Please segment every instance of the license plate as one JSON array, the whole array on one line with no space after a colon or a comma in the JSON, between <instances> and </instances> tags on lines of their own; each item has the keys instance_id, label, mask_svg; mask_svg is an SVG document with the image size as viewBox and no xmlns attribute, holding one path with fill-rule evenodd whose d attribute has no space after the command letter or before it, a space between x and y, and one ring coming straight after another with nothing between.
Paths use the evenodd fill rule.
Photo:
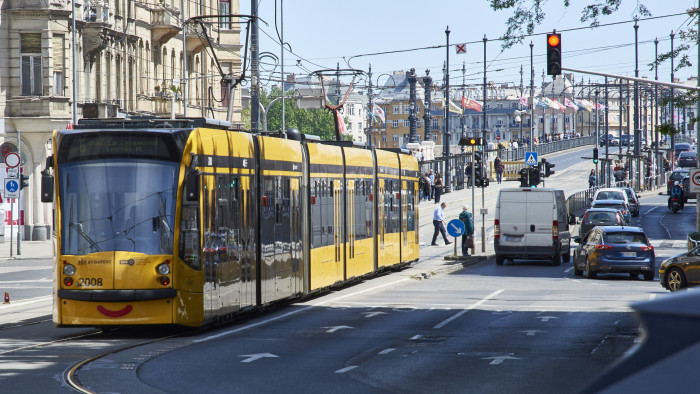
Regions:
<instances>
[{"instance_id":1,"label":"license plate","mask_svg":"<svg viewBox=\"0 0 700 394\"><path fill-rule=\"evenodd\" d=\"M622 257L636 257L636 252L621 252Z\"/></svg>"},{"instance_id":2,"label":"license plate","mask_svg":"<svg viewBox=\"0 0 700 394\"><path fill-rule=\"evenodd\" d=\"M517 242L521 241L522 237L506 236L504 236L504 238L506 241Z\"/></svg>"}]
</instances>

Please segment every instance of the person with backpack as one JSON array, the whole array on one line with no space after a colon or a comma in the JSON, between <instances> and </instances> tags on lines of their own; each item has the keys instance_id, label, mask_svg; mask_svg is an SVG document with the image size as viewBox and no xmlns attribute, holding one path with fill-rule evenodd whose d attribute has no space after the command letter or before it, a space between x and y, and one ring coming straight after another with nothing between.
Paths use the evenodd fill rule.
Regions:
<instances>
[{"instance_id":1,"label":"person with backpack","mask_svg":"<svg viewBox=\"0 0 700 394\"><path fill-rule=\"evenodd\" d=\"M462 236L462 252L463 256L469 256L468 249L470 248L474 249L474 242L473 238L474 230L474 226L472 214L469 211L470 205L466 204L462 206L463 211L459 214L459 219L463 222L465 226L465 230Z\"/></svg>"},{"instance_id":2,"label":"person with backpack","mask_svg":"<svg viewBox=\"0 0 700 394\"><path fill-rule=\"evenodd\" d=\"M500 158L496 157L494 161L494 168L496 172L498 185L499 184L501 184L502 180L502 175L504 170L504 166Z\"/></svg>"}]
</instances>

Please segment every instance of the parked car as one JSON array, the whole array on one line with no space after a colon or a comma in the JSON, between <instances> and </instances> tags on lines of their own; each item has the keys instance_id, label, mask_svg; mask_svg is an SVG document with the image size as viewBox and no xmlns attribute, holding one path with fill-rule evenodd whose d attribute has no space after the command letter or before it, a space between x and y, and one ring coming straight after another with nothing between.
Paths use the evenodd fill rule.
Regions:
<instances>
[{"instance_id":1,"label":"parked car","mask_svg":"<svg viewBox=\"0 0 700 394\"><path fill-rule=\"evenodd\" d=\"M625 226L631 224L631 215L628 204L623 200L593 200L591 208L610 208L618 210L622 213Z\"/></svg>"},{"instance_id":2,"label":"parked car","mask_svg":"<svg viewBox=\"0 0 700 394\"><path fill-rule=\"evenodd\" d=\"M683 191L684 200L684 204L688 202L688 199L692 198L695 199L696 197L696 193L694 193L690 192L690 177L684 177L681 182L681 187Z\"/></svg>"},{"instance_id":3,"label":"parked car","mask_svg":"<svg viewBox=\"0 0 700 394\"><path fill-rule=\"evenodd\" d=\"M619 210L611 208L591 208L586 210L581 220L579 230L579 236L584 237L594 226L620 226L624 225L624 219L622 214Z\"/></svg>"},{"instance_id":4,"label":"parked car","mask_svg":"<svg viewBox=\"0 0 700 394\"><path fill-rule=\"evenodd\" d=\"M677 167L697 167L697 152L693 151L684 151L679 154L677 161Z\"/></svg>"},{"instance_id":5,"label":"parked car","mask_svg":"<svg viewBox=\"0 0 700 394\"><path fill-rule=\"evenodd\" d=\"M612 134L608 134L606 137L606 135L602 135L599 140L599 146L604 147L606 143L606 139L608 142L608 146L615 146L619 145L619 139Z\"/></svg>"},{"instance_id":6,"label":"parked car","mask_svg":"<svg viewBox=\"0 0 700 394\"><path fill-rule=\"evenodd\" d=\"M639 217L640 205L639 197L636 193L633 188L629 187L623 187L622 189L627 195L628 202L632 217Z\"/></svg>"},{"instance_id":7,"label":"parked car","mask_svg":"<svg viewBox=\"0 0 700 394\"><path fill-rule=\"evenodd\" d=\"M622 134L620 137L620 144L623 146L627 146L631 144L633 145L634 143L634 136L632 135Z\"/></svg>"},{"instance_id":8,"label":"parked car","mask_svg":"<svg viewBox=\"0 0 700 394\"><path fill-rule=\"evenodd\" d=\"M689 177L689 168L676 168L669 176L667 180L667 194L670 194L671 187L673 186L676 181L682 181L684 178Z\"/></svg>"},{"instance_id":9,"label":"parked car","mask_svg":"<svg viewBox=\"0 0 700 394\"><path fill-rule=\"evenodd\" d=\"M631 277L636 278L639 274L643 274L644 280L649 281L654 280L655 268L655 256L654 249L642 229L638 227L622 226L596 226L582 238L575 236L574 240L578 245L574 252L574 275L581 276L585 270L587 279L595 279L599 273L629 273Z\"/></svg>"},{"instance_id":10,"label":"parked car","mask_svg":"<svg viewBox=\"0 0 700 394\"><path fill-rule=\"evenodd\" d=\"M671 291L676 291L683 288L700 284L700 245L688 251L675 255L663 261L660 266L659 271L659 281L661 286Z\"/></svg>"},{"instance_id":11,"label":"parked car","mask_svg":"<svg viewBox=\"0 0 700 394\"><path fill-rule=\"evenodd\" d=\"M691 151L691 145L688 143L675 143L674 148L674 156L676 159L678 158L680 153L686 151Z\"/></svg>"}]
</instances>

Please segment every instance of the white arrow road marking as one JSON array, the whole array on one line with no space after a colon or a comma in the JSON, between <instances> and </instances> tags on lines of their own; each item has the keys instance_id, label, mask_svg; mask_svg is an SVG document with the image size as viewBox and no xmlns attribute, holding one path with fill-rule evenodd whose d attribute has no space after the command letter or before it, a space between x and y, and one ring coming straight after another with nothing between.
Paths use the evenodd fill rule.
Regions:
<instances>
[{"instance_id":1,"label":"white arrow road marking","mask_svg":"<svg viewBox=\"0 0 700 394\"><path fill-rule=\"evenodd\" d=\"M345 326L334 326L332 327L320 327L323 329L329 329L325 332L329 333L333 333L341 329L351 329L355 327Z\"/></svg>"},{"instance_id":2,"label":"white arrow road marking","mask_svg":"<svg viewBox=\"0 0 700 394\"><path fill-rule=\"evenodd\" d=\"M384 350L378 353L378 354L383 355L390 353L396 349L394 348L388 348Z\"/></svg>"},{"instance_id":3,"label":"white arrow road marking","mask_svg":"<svg viewBox=\"0 0 700 394\"><path fill-rule=\"evenodd\" d=\"M558 317L550 316L536 316L535 318L541 319L541 322L547 322L551 319L555 319Z\"/></svg>"},{"instance_id":4,"label":"white arrow road marking","mask_svg":"<svg viewBox=\"0 0 700 394\"><path fill-rule=\"evenodd\" d=\"M357 368L357 366L349 366L344 368L343 368L339 370L335 371L335 373L344 373L353 369Z\"/></svg>"},{"instance_id":5,"label":"white arrow road marking","mask_svg":"<svg viewBox=\"0 0 700 394\"><path fill-rule=\"evenodd\" d=\"M536 333L543 333L548 331L534 330L526 330L524 331L518 331L521 332L526 333L527 336L535 336Z\"/></svg>"},{"instance_id":6,"label":"white arrow road marking","mask_svg":"<svg viewBox=\"0 0 700 394\"><path fill-rule=\"evenodd\" d=\"M259 353L261 354L243 355L239 355L239 357L248 357L240 362L247 363L252 362L262 358L267 358L265 357L272 358L279 358L276 355L268 353Z\"/></svg>"},{"instance_id":7,"label":"white arrow road marking","mask_svg":"<svg viewBox=\"0 0 700 394\"><path fill-rule=\"evenodd\" d=\"M483 358L481 359L492 360L490 364L491 365L497 365L502 364L504 360L509 359L516 360L520 358L509 356L495 356L493 357L489 357Z\"/></svg>"},{"instance_id":8,"label":"white arrow road marking","mask_svg":"<svg viewBox=\"0 0 700 394\"><path fill-rule=\"evenodd\" d=\"M370 318L379 315L386 314L386 312L363 312L363 313L365 316L365 318Z\"/></svg>"}]
</instances>

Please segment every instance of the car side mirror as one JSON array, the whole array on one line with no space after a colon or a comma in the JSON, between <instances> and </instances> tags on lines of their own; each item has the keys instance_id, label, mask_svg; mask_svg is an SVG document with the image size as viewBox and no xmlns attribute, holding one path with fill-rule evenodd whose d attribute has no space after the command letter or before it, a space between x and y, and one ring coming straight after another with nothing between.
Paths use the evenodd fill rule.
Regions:
<instances>
[{"instance_id":1,"label":"car side mirror","mask_svg":"<svg viewBox=\"0 0 700 394\"><path fill-rule=\"evenodd\" d=\"M569 225L573 225L577 223L577 219L575 215L573 214L569 214Z\"/></svg>"}]
</instances>

